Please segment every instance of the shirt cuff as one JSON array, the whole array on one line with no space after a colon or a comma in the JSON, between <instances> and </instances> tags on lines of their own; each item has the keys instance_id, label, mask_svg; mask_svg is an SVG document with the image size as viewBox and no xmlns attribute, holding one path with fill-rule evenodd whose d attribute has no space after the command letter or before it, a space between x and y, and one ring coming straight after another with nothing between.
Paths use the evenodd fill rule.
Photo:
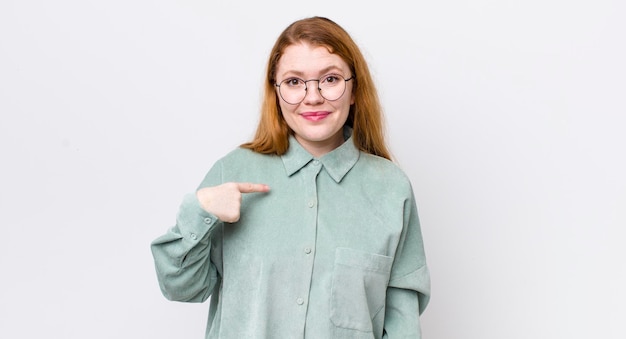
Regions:
<instances>
[{"instance_id":1,"label":"shirt cuff","mask_svg":"<svg viewBox=\"0 0 626 339\"><path fill-rule=\"evenodd\" d=\"M203 239L211 232L220 221L216 216L202 208L195 193L185 195L185 196L181 205L178 218L178 227L183 238L192 242L197 242Z\"/></svg>"}]
</instances>

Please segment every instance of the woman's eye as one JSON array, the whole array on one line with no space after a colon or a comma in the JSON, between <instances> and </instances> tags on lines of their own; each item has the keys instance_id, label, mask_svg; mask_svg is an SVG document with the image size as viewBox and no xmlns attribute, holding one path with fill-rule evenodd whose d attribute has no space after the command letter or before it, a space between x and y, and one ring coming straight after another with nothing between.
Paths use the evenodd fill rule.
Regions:
<instances>
[{"instance_id":1,"label":"woman's eye","mask_svg":"<svg viewBox=\"0 0 626 339\"><path fill-rule=\"evenodd\" d=\"M329 76L325 76L323 81L330 84L337 82L339 79L339 77L335 75L327 75Z\"/></svg>"},{"instance_id":2,"label":"woman's eye","mask_svg":"<svg viewBox=\"0 0 626 339\"><path fill-rule=\"evenodd\" d=\"M287 85L292 86L299 86L302 82L301 80L296 78L291 78L293 79L289 79L286 81Z\"/></svg>"}]
</instances>

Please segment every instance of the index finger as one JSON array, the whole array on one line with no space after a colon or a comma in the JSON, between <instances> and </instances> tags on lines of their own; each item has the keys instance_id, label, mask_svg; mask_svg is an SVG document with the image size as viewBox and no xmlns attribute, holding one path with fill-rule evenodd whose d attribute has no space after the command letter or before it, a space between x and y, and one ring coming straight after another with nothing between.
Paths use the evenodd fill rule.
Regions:
<instances>
[{"instance_id":1,"label":"index finger","mask_svg":"<svg viewBox=\"0 0 626 339\"><path fill-rule=\"evenodd\" d=\"M240 193L245 193L266 192L270 189L268 185L263 184L251 183L237 183L237 187Z\"/></svg>"}]
</instances>

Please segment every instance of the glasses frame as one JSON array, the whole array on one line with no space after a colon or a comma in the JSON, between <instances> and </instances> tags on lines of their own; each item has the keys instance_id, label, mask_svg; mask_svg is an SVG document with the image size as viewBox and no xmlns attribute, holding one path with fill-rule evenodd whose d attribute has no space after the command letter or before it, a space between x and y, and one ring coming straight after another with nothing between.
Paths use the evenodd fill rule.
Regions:
<instances>
[{"instance_id":1,"label":"glasses frame","mask_svg":"<svg viewBox=\"0 0 626 339\"><path fill-rule=\"evenodd\" d=\"M325 100L330 101L336 101L340 99L345 93L347 87L346 83L351 80L356 78L355 74L346 79L342 75L336 74L330 74L326 74L317 79L313 79L305 80L301 78L295 77L291 77L284 79L279 83L273 84L278 88L278 92L281 99L286 103L292 105L297 105L303 102L306 97L308 89L308 84L306 83L313 81L317 81L318 85L317 88L320 94ZM297 79L303 82L305 86L304 90L305 94L299 102L292 103L288 101L284 98L280 89L281 85L286 81L292 80ZM344 88L342 93L335 99L330 100L325 97L322 90L319 86L323 78L327 77L332 75L341 78L344 82Z\"/></svg>"}]
</instances>

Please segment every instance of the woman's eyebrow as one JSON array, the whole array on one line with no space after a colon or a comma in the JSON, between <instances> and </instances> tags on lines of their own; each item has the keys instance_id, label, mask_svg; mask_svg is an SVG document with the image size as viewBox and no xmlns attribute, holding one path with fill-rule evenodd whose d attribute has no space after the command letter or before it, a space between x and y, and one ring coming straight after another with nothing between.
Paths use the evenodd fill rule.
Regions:
<instances>
[{"instance_id":1,"label":"woman's eyebrow","mask_svg":"<svg viewBox=\"0 0 626 339\"><path fill-rule=\"evenodd\" d=\"M339 71L341 74L343 70L340 67L335 65L331 65L317 72L319 73L317 74L324 75L333 70ZM294 75L299 77L303 77L304 76L304 72L295 70L288 70L282 74L283 77L287 75Z\"/></svg>"}]
</instances>

